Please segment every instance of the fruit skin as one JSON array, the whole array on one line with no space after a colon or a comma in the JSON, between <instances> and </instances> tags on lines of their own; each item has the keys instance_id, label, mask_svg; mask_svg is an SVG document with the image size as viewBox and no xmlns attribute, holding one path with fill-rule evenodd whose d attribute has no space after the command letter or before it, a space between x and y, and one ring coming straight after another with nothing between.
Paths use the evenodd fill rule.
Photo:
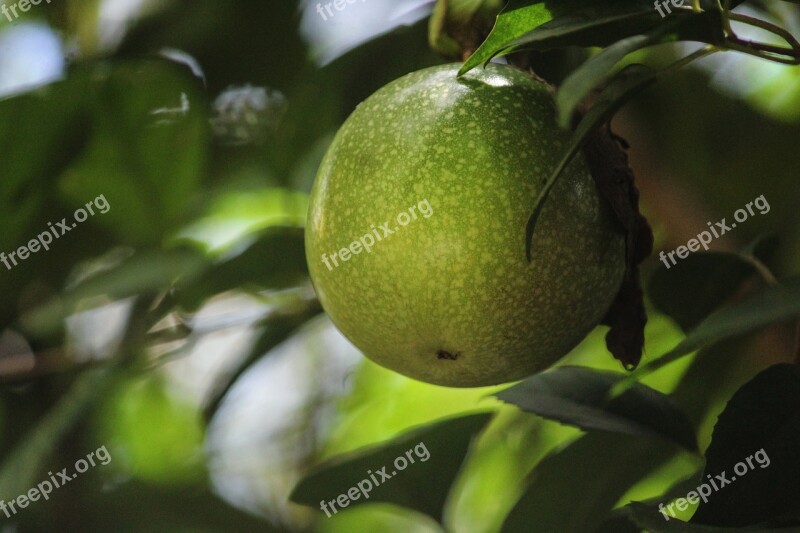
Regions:
<instances>
[{"instance_id":1,"label":"fruit skin","mask_svg":"<svg viewBox=\"0 0 800 533\"><path fill-rule=\"evenodd\" d=\"M359 105L338 132L321 165L311 195L305 240L309 270L320 301L334 323L365 355L381 365L418 380L454 387L483 386L518 380L550 366L577 345L601 319L615 297L624 274L624 238L580 156L570 164L548 197L535 230L530 264L525 257L525 227L538 193L565 148L569 135L556 126L552 99L545 85L510 67L491 64L457 79L458 64L423 69L388 84ZM386 222L399 230L334 267L330 256ZM433 213L400 227L396 216L427 199Z\"/></svg>"}]
</instances>

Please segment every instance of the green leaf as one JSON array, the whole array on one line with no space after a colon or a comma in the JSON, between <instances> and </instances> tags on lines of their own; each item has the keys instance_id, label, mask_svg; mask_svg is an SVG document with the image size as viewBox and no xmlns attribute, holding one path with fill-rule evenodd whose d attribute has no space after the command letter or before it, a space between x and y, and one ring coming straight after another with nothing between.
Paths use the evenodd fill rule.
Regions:
<instances>
[{"instance_id":1,"label":"green leaf","mask_svg":"<svg viewBox=\"0 0 800 533\"><path fill-rule=\"evenodd\" d=\"M23 323L28 331L41 335L48 334L58 328L65 318L77 310L81 303L92 300L98 303L106 303L148 292L156 293L170 288L175 281L180 278L195 279L206 264L205 258L201 253L186 247L167 251L150 251L137 254L99 272L87 278L74 287L64 292L60 297L50 301L23 316Z\"/></svg>"},{"instance_id":2,"label":"green leaf","mask_svg":"<svg viewBox=\"0 0 800 533\"><path fill-rule=\"evenodd\" d=\"M175 298L185 308L191 310L197 309L207 299L227 291L244 288L255 291L281 289L298 285L309 279L304 244L304 228L281 226L269 228L253 238L252 242L238 254L221 260L203 273L199 278L185 277L176 289Z\"/></svg>"},{"instance_id":3,"label":"green leaf","mask_svg":"<svg viewBox=\"0 0 800 533\"><path fill-rule=\"evenodd\" d=\"M564 170L585 143L591 133L598 127L611 119L615 112L630 99L654 83L659 72L642 65L630 65L618 73L609 83L599 96L594 104L582 119L573 133L564 154L537 197L533 209L526 226L526 256L529 262L531 258L532 241L537 222L550 191Z\"/></svg>"},{"instance_id":4,"label":"green leaf","mask_svg":"<svg viewBox=\"0 0 800 533\"><path fill-rule=\"evenodd\" d=\"M683 330L687 331L695 327L713 311L735 294L743 282L757 273L756 266L739 255L721 252L693 253L668 268L658 268L649 281L647 292L655 307L675 320Z\"/></svg>"},{"instance_id":5,"label":"green leaf","mask_svg":"<svg viewBox=\"0 0 800 533\"><path fill-rule=\"evenodd\" d=\"M606 528L598 530L598 533L617 533L617 531L631 531L631 533L641 533L641 528L637 526L632 516L632 511L630 507L633 505L646 505L657 512L658 505L671 501L676 498L684 496L696 487L701 477L701 471L697 471L692 475L674 484L663 494L654 498L650 498L644 502L632 502L626 506L614 509L610 514L610 518L602 525ZM611 528L616 525L616 529Z\"/></svg>"},{"instance_id":6,"label":"green leaf","mask_svg":"<svg viewBox=\"0 0 800 533\"><path fill-rule=\"evenodd\" d=\"M524 1L512 0L498 16L495 25L490 34L481 46L472 54L459 71L460 76L479 65L487 62L512 40L523 35L532 29L553 19L552 13L542 0L530 0Z\"/></svg>"},{"instance_id":7,"label":"green leaf","mask_svg":"<svg viewBox=\"0 0 800 533\"><path fill-rule=\"evenodd\" d=\"M3 179L0 189L0 210L2 214L3 230L0 234L0 249L7 251L15 248L31 238L31 226L37 214L48 207L47 199L52 193L52 176L60 173L75 157L87 140L80 123L85 120L84 76L77 75L74 81L60 81L32 92L0 100L0 146L21 148L3 150Z\"/></svg>"},{"instance_id":8,"label":"green leaf","mask_svg":"<svg viewBox=\"0 0 800 533\"><path fill-rule=\"evenodd\" d=\"M520 49L544 49L564 46L605 47L621 39L647 31L664 23L649 0L568 0L558 3L558 8L552 8L554 12L553 20L531 29L526 33L504 44L505 51Z\"/></svg>"},{"instance_id":9,"label":"green leaf","mask_svg":"<svg viewBox=\"0 0 800 533\"><path fill-rule=\"evenodd\" d=\"M677 444L691 451L697 451L697 444L692 424L677 404L668 396L641 384L627 390L621 395L608 401L608 392L626 375L618 373L598 371L587 368L565 366L533 376L495 395L502 401L516 405L526 411L586 430L599 430L623 433L636 436L656 436Z\"/></svg>"},{"instance_id":10,"label":"green leaf","mask_svg":"<svg viewBox=\"0 0 800 533\"><path fill-rule=\"evenodd\" d=\"M452 484L460 470L474 438L487 425L493 413L480 413L439 421L405 433L390 441L329 460L316 468L295 487L290 498L294 502L320 509L321 501L331 502L341 495L354 494L346 507L371 503L391 503L424 513L441 523L444 506ZM409 462L412 457L414 464L407 464L401 472L394 459L403 457ZM392 479L387 479L377 472L382 472ZM359 491L359 483L363 490Z\"/></svg>"},{"instance_id":11,"label":"green leaf","mask_svg":"<svg viewBox=\"0 0 800 533\"><path fill-rule=\"evenodd\" d=\"M460 75L496 56L523 49L541 50L565 46L607 46L621 39L658 27L662 22L650 2L643 0L630 0L623 2L616 0L564 0L558 3L533 0L512 0L504 11L498 16L494 29L486 40L464 65Z\"/></svg>"},{"instance_id":12,"label":"green leaf","mask_svg":"<svg viewBox=\"0 0 800 533\"><path fill-rule=\"evenodd\" d=\"M87 86L91 108L91 137L77 161L59 179L60 190L70 203L79 207L102 193L111 207L107 213L89 219L126 242L137 245L160 243L168 233L186 220L194 195L198 191L206 171L210 132L206 103L195 78L190 77L182 67L167 61L146 60L121 62L96 67Z\"/></svg>"},{"instance_id":13,"label":"green leaf","mask_svg":"<svg viewBox=\"0 0 800 533\"><path fill-rule=\"evenodd\" d=\"M0 469L0 500L11 501L19 495L26 494L30 488L34 487L45 469L46 462L74 426L85 416L90 405L106 391L118 371L114 369L103 368L89 371L83 374L74 382L69 390L32 430L21 439L7 456Z\"/></svg>"},{"instance_id":14,"label":"green leaf","mask_svg":"<svg viewBox=\"0 0 800 533\"><path fill-rule=\"evenodd\" d=\"M706 500L701 502L691 521L695 523L718 526L745 526L767 522L783 516L798 515L797 496L800 492L800 389L800 366L786 364L779 364L766 369L740 389L730 401L715 426L711 443L706 452L706 465L704 476L713 479L723 473L729 483L715 491Z\"/></svg>"},{"instance_id":15,"label":"green leaf","mask_svg":"<svg viewBox=\"0 0 800 533\"><path fill-rule=\"evenodd\" d=\"M195 483L205 483L207 476L203 451L205 428L196 405L173 392L163 374L151 372L143 375L137 373L118 380L114 383L113 392L104 397L96 421L103 442L109 444L114 455L118 455L120 464L114 465L132 477L159 483L189 486Z\"/></svg>"},{"instance_id":16,"label":"green leaf","mask_svg":"<svg viewBox=\"0 0 800 533\"><path fill-rule=\"evenodd\" d=\"M600 53L586 62L569 76L563 83L556 94L556 101L558 112L558 123L565 128L569 126L573 114L578 105L586 98L592 89L605 79L619 61L630 53L651 45L658 41L661 33L646 35L638 35L626 38L606 48Z\"/></svg>"},{"instance_id":17,"label":"green leaf","mask_svg":"<svg viewBox=\"0 0 800 533\"><path fill-rule=\"evenodd\" d=\"M595 432L583 436L551 454L539 463L530 475L530 483L522 497L508 516L502 528L503 533L529 533L535 523L535 531L567 533L583 533L594 530L604 519L617 502L629 488L643 477L652 472L674 455L675 448L661 441L644 440L617 433Z\"/></svg>"},{"instance_id":18,"label":"green leaf","mask_svg":"<svg viewBox=\"0 0 800 533\"><path fill-rule=\"evenodd\" d=\"M674 348L662 356L641 367L622 382L617 390L620 390L639 380L643 376L663 367L672 362L691 353L701 347L715 343L728 338L756 330L771 324L791 319L800 315L800 278L791 278L781 285L768 287L749 298L734 305L720 309L708 317L687 335L685 339Z\"/></svg>"},{"instance_id":19,"label":"green leaf","mask_svg":"<svg viewBox=\"0 0 800 533\"><path fill-rule=\"evenodd\" d=\"M537 530L581 533L594 530L597 525L604 523L612 509L629 489L676 455L679 449L662 441L643 439L616 433L594 432L585 435L557 451L539 464L530 476L530 485L507 522L506 531L529 532L531 524L537 524ZM671 396L687 410L695 423L699 423L721 396L726 397L733 392L729 381L737 379L745 355L740 345L728 350L716 350L725 347L720 343L705 357L696 357ZM723 379L709 380L708 376L717 376Z\"/></svg>"},{"instance_id":20,"label":"green leaf","mask_svg":"<svg viewBox=\"0 0 800 533\"><path fill-rule=\"evenodd\" d=\"M694 40L718 44L724 40L724 34L721 15L715 11L688 16L677 16L670 22L660 24L646 33L626 37L608 46L601 52L584 63L564 81L557 93L556 100L558 112L558 121L562 127L568 127L575 110L594 88L600 85L613 70L614 66L630 53L663 42L681 40Z\"/></svg>"},{"instance_id":21,"label":"green leaf","mask_svg":"<svg viewBox=\"0 0 800 533\"><path fill-rule=\"evenodd\" d=\"M55 222L66 216L71 216L75 208L63 209L53 177L61 174L73 161L82 149L89 135L84 125L87 119L85 91L86 77L78 74L73 80L57 82L14 97L0 99L0 145L6 148L2 155L2 176L0 184L0 252L8 254L27 244L31 239L48 230L47 222ZM17 301L34 279L41 285L61 286L73 262L81 259L82 243L73 241L68 245L58 243L58 258L50 249L45 260L41 252L28 258L25 262L8 271L6 266L0 265L0 292L6 305L0 307L0 323L4 326L16 321L18 312L23 306ZM52 264L58 264L59 268L52 268ZM83 199L82 204L92 198ZM84 233L87 240L92 238Z\"/></svg>"},{"instance_id":22,"label":"green leaf","mask_svg":"<svg viewBox=\"0 0 800 533\"><path fill-rule=\"evenodd\" d=\"M206 483L190 487L145 481L127 477L89 487L91 497L81 498L81 529L85 531L113 531L117 533L138 533L152 530L156 523L161 531L189 533L207 533L229 531L240 533L286 533L287 528L267 523L263 519L222 500L220 496ZM37 528L25 526L24 517L20 531L53 531L63 528L63 515L51 512L48 517L53 527L43 528L40 521Z\"/></svg>"},{"instance_id":23,"label":"green leaf","mask_svg":"<svg viewBox=\"0 0 800 533\"><path fill-rule=\"evenodd\" d=\"M670 22L665 22L658 14L649 0L564 0L558 3L533 0L512 0L504 11L498 16L494 29L477 51L466 61L459 74L463 74L497 56L520 50L542 50L565 46L605 47L630 37L651 32L658 33L665 40L690 40L719 44L724 38L721 15L717 9L695 14L682 13L673 15Z\"/></svg>"}]
</instances>

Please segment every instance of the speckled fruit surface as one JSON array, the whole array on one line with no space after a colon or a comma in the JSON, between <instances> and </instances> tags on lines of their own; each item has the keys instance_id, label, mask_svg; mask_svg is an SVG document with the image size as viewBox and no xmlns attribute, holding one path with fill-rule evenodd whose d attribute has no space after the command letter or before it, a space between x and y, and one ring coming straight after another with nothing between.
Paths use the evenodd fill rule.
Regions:
<instances>
[{"instance_id":1,"label":"speckled fruit surface","mask_svg":"<svg viewBox=\"0 0 800 533\"><path fill-rule=\"evenodd\" d=\"M445 386L483 386L517 380L548 367L576 346L603 316L618 290L624 273L624 241L580 156L569 166L549 196L536 229L530 264L525 258L525 230L536 196L564 149L569 136L555 125L553 101L545 86L509 66L490 65L457 79L458 65L445 65L414 72L385 86L359 105L338 132L322 163L312 190L306 234L306 252L313 283L324 309L341 332L368 357L379 364L416 379Z\"/></svg>"}]
</instances>

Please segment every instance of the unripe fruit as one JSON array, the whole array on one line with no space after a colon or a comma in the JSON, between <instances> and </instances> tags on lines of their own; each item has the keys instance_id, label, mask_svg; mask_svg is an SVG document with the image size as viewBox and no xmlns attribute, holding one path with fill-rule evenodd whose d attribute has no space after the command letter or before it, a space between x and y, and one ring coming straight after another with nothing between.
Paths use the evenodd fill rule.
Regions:
<instances>
[{"instance_id":1,"label":"unripe fruit","mask_svg":"<svg viewBox=\"0 0 800 533\"><path fill-rule=\"evenodd\" d=\"M525 229L537 195L566 146L568 134L555 125L553 101L545 85L512 68L493 64L457 79L458 65L444 65L415 72L386 85L358 106L339 131L323 161L312 190L306 236L307 261L319 299L333 322L365 355L381 365L420 380L448 386L482 386L517 380L550 366L577 345L601 319L615 297L624 273L624 239L605 202L601 198L581 156L570 164L549 195L536 227L530 264L525 257Z\"/></svg>"}]
</instances>

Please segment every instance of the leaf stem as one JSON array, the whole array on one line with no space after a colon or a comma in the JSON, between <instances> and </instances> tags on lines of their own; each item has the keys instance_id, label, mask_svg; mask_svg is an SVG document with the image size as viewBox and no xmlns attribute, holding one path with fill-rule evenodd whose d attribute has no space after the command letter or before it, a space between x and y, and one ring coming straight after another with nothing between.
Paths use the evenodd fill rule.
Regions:
<instances>
[{"instance_id":1,"label":"leaf stem","mask_svg":"<svg viewBox=\"0 0 800 533\"><path fill-rule=\"evenodd\" d=\"M739 38L727 22L729 34L726 41L726 48L738 51L764 59L791 65L800 65L800 42L788 31L778 26L763 20L740 14L726 11L726 19L757 27L780 37L788 43L789 47L778 46Z\"/></svg>"}]
</instances>

